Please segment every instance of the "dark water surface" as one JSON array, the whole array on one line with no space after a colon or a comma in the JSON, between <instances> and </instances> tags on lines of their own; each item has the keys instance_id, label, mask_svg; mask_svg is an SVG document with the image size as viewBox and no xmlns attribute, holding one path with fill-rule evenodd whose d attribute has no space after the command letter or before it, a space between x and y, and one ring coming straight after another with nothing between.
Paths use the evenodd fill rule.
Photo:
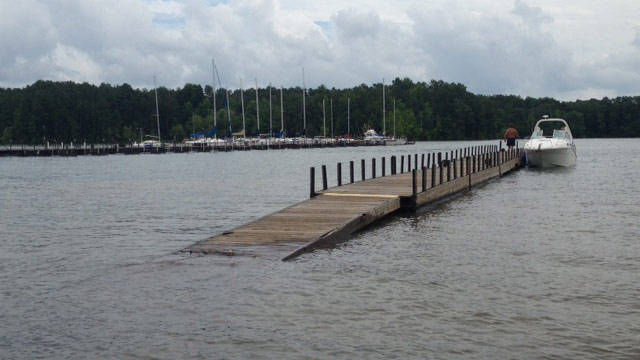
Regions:
<instances>
[{"instance_id":1,"label":"dark water surface","mask_svg":"<svg viewBox=\"0 0 640 360\"><path fill-rule=\"evenodd\" d=\"M577 140L578 164L574 169L522 170L479 187L450 201L410 214L396 215L360 233L339 248L307 254L293 262L277 261L278 252L257 257L188 256L174 253L192 243L307 198L309 165L329 164L330 179L335 183L335 162L386 155L454 148L482 143L421 143L408 147L298 150L63 158L0 158L0 358L400 358L640 358L640 140Z\"/></svg>"}]
</instances>

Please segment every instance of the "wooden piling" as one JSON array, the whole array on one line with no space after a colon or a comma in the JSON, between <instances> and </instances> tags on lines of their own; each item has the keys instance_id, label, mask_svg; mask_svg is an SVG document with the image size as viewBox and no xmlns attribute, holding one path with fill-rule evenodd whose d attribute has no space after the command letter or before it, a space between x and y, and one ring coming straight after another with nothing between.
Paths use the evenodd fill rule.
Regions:
<instances>
[{"instance_id":1,"label":"wooden piling","mask_svg":"<svg viewBox=\"0 0 640 360\"><path fill-rule=\"evenodd\" d=\"M471 156L467 156L466 158L465 156L466 162L466 175L469 180L469 181L468 185L470 189L472 185L471 174L471 170L470 166L471 162Z\"/></svg>"},{"instance_id":2,"label":"wooden piling","mask_svg":"<svg viewBox=\"0 0 640 360\"><path fill-rule=\"evenodd\" d=\"M430 188L433 188L435 186L436 176L436 168L435 163L434 165L431 169L431 184Z\"/></svg>"},{"instance_id":3,"label":"wooden piling","mask_svg":"<svg viewBox=\"0 0 640 360\"><path fill-rule=\"evenodd\" d=\"M438 153L438 160L439 176L439 180L438 184L442 184L443 182L443 175L444 177L443 168L442 166L443 164L441 160L441 153Z\"/></svg>"},{"instance_id":4,"label":"wooden piling","mask_svg":"<svg viewBox=\"0 0 640 360\"><path fill-rule=\"evenodd\" d=\"M417 173L416 169L413 169L412 172L412 195L414 200L417 194Z\"/></svg>"},{"instance_id":5,"label":"wooden piling","mask_svg":"<svg viewBox=\"0 0 640 360\"><path fill-rule=\"evenodd\" d=\"M401 161L400 168L400 173L403 173L404 171L404 157L402 154L400 157Z\"/></svg>"},{"instance_id":6,"label":"wooden piling","mask_svg":"<svg viewBox=\"0 0 640 360\"><path fill-rule=\"evenodd\" d=\"M421 179L422 187L422 192L426 191L427 185L427 168L423 166L421 169L422 169Z\"/></svg>"},{"instance_id":7,"label":"wooden piling","mask_svg":"<svg viewBox=\"0 0 640 360\"><path fill-rule=\"evenodd\" d=\"M327 190L328 188L327 176L326 165L322 165L322 176L323 186L323 190Z\"/></svg>"},{"instance_id":8,"label":"wooden piling","mask_svg":"<svg viewBox=\"0 0 640 360\"><path fill-rule=\"evenodd\" d=\"M371 163L372 163L371 170L372 174L372 178L375 179L376 177L376 159L374 158L372 158Z\"/></svg>"},{"instance_id":9,"label":"wooden piling","mask_svg":"<svg viewBox=\"0 0 640 360\"><path fill-rule=\"evenodd\" d=\"M315 169L314 167L310 167L310 197L312 198L316 196L315 187Z\"/></svg>"},{"instance_id":10,"label":"wooden piling","mask_svg":"<svg viewBox=\"0 0 640 360\"><path fill-rule=\"evenodd\" d=\"M350 183L354 183L354 161L350 161Z\"/></svg>"},{"instance_id":11,"label":"wooden piling","mask_svg":"<svg viewBox=\"0 0 640 360\"><path fill-rule=\"evenodd\" d=\"M339 161L337 164L337 186L341 186L342 184L342 165Z\"/></svg>"},{"instance_id":12,"label":"wooden piling","mask_svg":"<svg viewBox=\"0 0 640 360\"><path fill-rule=\"evenodd\" d=\"M382 162L382 172L381 176L383 177L386 176L386 158L384 157L383 156L381 160Z\"/></svg>"},{"instance_id":13,"label":"wooden piling","mask_svg":"<svg viewBox=\"0 0 640 360\"><path fill-rule=\"evenodd\" d=\"M366 177L365 170L365 160L363 159L361 159L361 180L364 181Z\"/></svg>"},{"instance_id":14,"label":"wooden piling","mask_svg":"<svg viewBox=\"0 0 640 360\"><path fill-rule=\"evenodd\" d=\"M455 158L453 161L453 178L454 180L457 179L458 176L457 171L457 161Z\"/></svg>"},{"instance_id":15,"label":"wooden piling","mask_svg":"<svg viewBox=\"0 0 640 360\"><path fill-rule=\"evenodd\" d=\"M391 165L390 163L391 169L391 175L396 175L396 156L391 156Z\"/></svg>"}]
</instances>

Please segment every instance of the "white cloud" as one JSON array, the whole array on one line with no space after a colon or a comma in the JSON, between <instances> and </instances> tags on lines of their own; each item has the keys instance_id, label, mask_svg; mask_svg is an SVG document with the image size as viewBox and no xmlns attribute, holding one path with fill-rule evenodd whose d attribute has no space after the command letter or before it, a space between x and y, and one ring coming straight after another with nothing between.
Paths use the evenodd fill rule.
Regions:
<instances>
[{"instance_id":1,"label":"white cloud","mask_svg":"<svg viewBox=\"0 0 640 360\"><path fill-rule=\"evenodd\" d=\"M520 17L527 24L532 27L540 27L545 24L553 23L553 18L548 14L543 11L540 7L531 6L522 0L515 0L514 7L512 12Z\"/></svg>"},{"instance_id":2,"label":"white cloud","mask_svg":"<svg viewBox=\"0 0 640 360\"><path fill-rule=\"evenodd\" d=\"M639 68L640 42L640 3L618 0L607 2L580 0L565 5L551 0L412 1L370 1L250 0L211 1L203 0L134 0L128 1L72 0L61 2L26 0L18 2L0 1L0 86L22 86L41 78L45 79L119 83L126 82L136 86L150 86L154 74L162 85L172 87L182 86L185 82L210 83L210 60L214 55L226 86L238 87L242 78L249 84L256 76L263 87L269 81L275 85L294 86L301 84L301 67L305 66L308 86L348 87L404 75L423 82L433 78L464 83L473 91L486 94L513 93L525 96L553 96L563 98L640 94Z\"/></svg>"},{"instance_id":3,"label":"white cloud","mask_svg":"<svg viewBox=\"0 0 640 360\"><path fill-rule=\"evenodd\" d=\"M100 66L94 62L92 58L86 53L73 47L60 44L59 43L49 56L44 58L41 61L50 65L52 69L52 75L54 79L61 80L70 80L78 82L84 82L84 81L96 83L102 81L102 70Z\"/></svg>"}]
</instances>

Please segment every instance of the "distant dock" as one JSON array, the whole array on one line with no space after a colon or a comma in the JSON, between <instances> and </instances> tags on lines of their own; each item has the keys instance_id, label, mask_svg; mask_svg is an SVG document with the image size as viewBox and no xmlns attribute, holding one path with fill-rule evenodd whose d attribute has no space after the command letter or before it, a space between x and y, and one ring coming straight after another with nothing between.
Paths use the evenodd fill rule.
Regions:
<instances>
[{"instance_id":1,"label":"distant dock","mask_svg":"<svg viewBox=\"0 0 640 360\"><path fill-rule=\"evenodd\" d=\"M69 157L88 155L99 156L103 155L120 154L128 155L143 154L181 153L200 152L219 152L265 150L292 149L348 147L369 146L385 146L384 143L372 144L362 140L338 141L331 142L315 141L311 138L304 142L280 143L248 144L222 143L211 145L165 144L161 147L149 147L112 144L82 145L54 145L50 146L34 145L17 145L0 147L0 157L6 156L27 157L48 157L52 156Z\"/></svg>"},{"instance_id":2,"label":"distant dock","mask_svg":"<svg viewBox=\"0 0 640 360\"><path fill-rule=\"evenodd\" d=\"M461 192L490 179L504 175L521 166L522 149L502 150L501 144L465 148L443 153L417 154L397 157L363 160L358 165L352 161L343 169L342 162L336 165L337 187L327 188L327 169L324 164L321 168L321 188L316 186L316 168L310 168L310 199L231 230L196 243L182 250L182 252L193 253L233 255L254 253L264 246L284 250L282 260L288 260L319 248L326 248L347 240L353 233L392 213L404 209L412 211L419 207Z\"/></svg>"}]
</instances>

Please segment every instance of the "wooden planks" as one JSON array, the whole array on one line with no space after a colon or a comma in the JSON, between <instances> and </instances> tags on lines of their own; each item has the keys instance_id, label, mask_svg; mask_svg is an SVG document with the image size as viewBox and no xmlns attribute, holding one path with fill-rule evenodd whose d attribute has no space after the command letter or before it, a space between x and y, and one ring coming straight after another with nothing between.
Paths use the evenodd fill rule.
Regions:
<instances>
[{"instance_id":1,"label":"wooden planks","mask_svg":"<svg viewBox=\"0 0 640 360\"><path fill-rule=\"evenodd\" d=\"M315 169L311 168L311 198L237 228L198 242L181 251L192 253L235 255L266 247L281 249L289 253L282 260L289 260L303 253L319 248L332 246L349 238L351 234L384 217L404 207L411 209L446 197L493 178L507 173L520 165L520 158L517 153L512 153L510 157L504 157L503 164L496 160L502 155L498 152L488 152L467 161L462 159L452 159L448 167L440 168L419 169L415 173L415 182L411 171L388 176L374 177L364 181L350 183L330 188L326 184L326 166L322 166L323 190L319 191L314 190ZM392 158L391 166L392 172L396 172L395 163ZM350 178L353 173L353 162L350 162ZM417 154L413 160L417 166Z\"/></svg>"},{"instance_id":2,"label":"wooden planks","mask_svg":"<svg viewBox=\"0 0 640 360\"><path fill-rule=\"evenodd\" d=\"M255 221L219 235L201 241L183 250L184 252L208 254L212 253L231 254L239 252L238 248L247 245L273 245L291 243L306 243L305 247L306 251L322 246L326 246L340 236L346 236L378 219L400 208L400 197L360 194L356 196L352 194L322 194L320 195L259 219Z\"/></svg>"}]
</instances>

